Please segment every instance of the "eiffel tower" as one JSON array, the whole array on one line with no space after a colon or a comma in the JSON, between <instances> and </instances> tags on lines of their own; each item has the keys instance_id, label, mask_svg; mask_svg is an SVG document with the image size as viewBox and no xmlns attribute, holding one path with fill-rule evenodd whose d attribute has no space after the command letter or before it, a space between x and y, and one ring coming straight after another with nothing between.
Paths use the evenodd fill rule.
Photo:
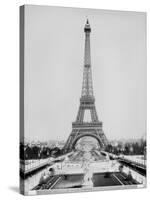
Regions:
<instances>
[{"instance_id":1,"label":"eiffel tower","mask_svg":"<svg viewBox=\"0 0 150 200\"><path fill-rule=\"evenodd\" d=\"M91 65L90 44L90 38L91 28L88 20L88 18L84 28L85 36L85 46L84 65L83 76L82 91L80 100L80 104L77 116L76 121L72 123L72 131L64 147L64 153L69 152L73 150L77 141L82 137L86 136L90 136L96 138L99 144L101 149L103 149L107 143L107 140L102 128L102 123L98 118L95 105L95 99L93 93L92 76ZM85 112L88 110L90 114L91 120L90 122L85 122L84 119Z\"/></svg>"}]
</instances>

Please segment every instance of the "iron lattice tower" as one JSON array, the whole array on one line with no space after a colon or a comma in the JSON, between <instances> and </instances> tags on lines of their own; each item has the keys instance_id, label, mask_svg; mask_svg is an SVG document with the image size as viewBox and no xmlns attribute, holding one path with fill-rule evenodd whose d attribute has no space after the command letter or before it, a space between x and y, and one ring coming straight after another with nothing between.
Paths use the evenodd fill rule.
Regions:
<instances>
[{"instance_id":1,"label":"iron lattice tower","mask_svg":"<svg viewBox=\"0 0 150 200\"><path fill-rule=\"evenodd\" d=\"M99 121L98 116L96 111L94 93L93 95L92 75L91 65L90 44L90 37L91 29L88 19L87 21L84 28L85 36L85 42L84 67L83 74L82 91L80 100L80 104L77 116L76 121L72 123L72 131L64 147L64 152L68 152L72 150L74 147L76 143L80 138L85 136L89 136L93 137L97 139L99 143L101 148L103 149L107 143L107 140L102 128L102 123L103 122ZM84 117L86 109L90 111L91 118L91 122L84 122Z\"/></svg>"}]
</instances>

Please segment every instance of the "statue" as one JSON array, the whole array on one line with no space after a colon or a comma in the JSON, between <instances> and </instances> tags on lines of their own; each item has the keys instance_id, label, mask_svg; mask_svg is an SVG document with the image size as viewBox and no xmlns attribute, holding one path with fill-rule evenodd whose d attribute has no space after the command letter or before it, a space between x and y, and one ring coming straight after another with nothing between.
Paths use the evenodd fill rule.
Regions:
<instances>
[{"instance_id":1,"label":"statue","mask_svg":"<svg viewBox=\"0 0 150 200\"><path fill-rule=\"evenodd\" d=\"M84 173L83 181L82 186L85 187L93 187L93 173L90 167L90 161L89 157L90 153L88 154L86 151L85 155L83 159L83 164L82 165Z\"/></svg>"}]
</instances>

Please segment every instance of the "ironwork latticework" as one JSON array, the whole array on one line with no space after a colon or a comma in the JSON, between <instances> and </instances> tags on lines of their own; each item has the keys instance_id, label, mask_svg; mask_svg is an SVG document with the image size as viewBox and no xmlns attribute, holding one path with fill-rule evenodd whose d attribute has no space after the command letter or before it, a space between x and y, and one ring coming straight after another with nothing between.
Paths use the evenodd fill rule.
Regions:
<instances>
[{"instance_id":1,"label":"ironwork latticework","mask_svg":"<svg viewBox=\"0 0 150 200\"><path fill-rule=\"evenodd\" d=\"M72 150L75 146L76 142L82 137L86 136L90 136L95 138L97 139L99 143L101 148L104 148L107 143L107 140L105 135L102 129L102 122L99 121L95 106L95 100L93 92L92 77L91 63L90 46L90 37L91 29L88 19L87 21L84 28L85 36L85 47L83 76L82 89L81 97L80 100L80 104L77 116L76 121L72 123L72 131L64 147L64 152L68 152ZM89 122L85 122L84 119L85 111L89 109L91 117L91 121Z\"/></svg>"}]
</instances>

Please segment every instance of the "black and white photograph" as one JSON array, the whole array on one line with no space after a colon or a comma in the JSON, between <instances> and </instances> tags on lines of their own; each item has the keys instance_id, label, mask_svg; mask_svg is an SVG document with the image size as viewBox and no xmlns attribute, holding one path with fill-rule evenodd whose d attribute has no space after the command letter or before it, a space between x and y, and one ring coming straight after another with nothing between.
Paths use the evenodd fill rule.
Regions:
<instances>
[{"instance_id":1,"label":"black and white photograph","mask_svg":"<svg viewBox=\"0 0 150 200\"><path fill-rule=\"evenodd\" d=\"M147 181L146 174L147 170L147 107L146 103L147 99L146 91L147 71L146 67L147 63L146 52L146 12L124 11L106 10L100 9L61 7L33 5L25 5L20 7L20 142L19 146L20 150L20 192L25 195L51 194L75 192L110 190L120 189L145 188Z\"/></svg>"}]
</instances>

